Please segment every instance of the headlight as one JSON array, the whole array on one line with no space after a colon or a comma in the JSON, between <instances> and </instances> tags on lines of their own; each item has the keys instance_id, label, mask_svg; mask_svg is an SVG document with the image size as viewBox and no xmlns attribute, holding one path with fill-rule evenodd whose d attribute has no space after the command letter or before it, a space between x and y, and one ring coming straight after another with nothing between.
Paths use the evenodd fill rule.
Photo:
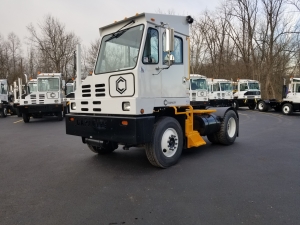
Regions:
<instances>
[{"instance_id":1,"label":"headlight","mask_svg":"<svg viewBox=\"0 0 300 225\"><path fill-rule=\"evenodd\" d=\"M130 111L130 102L124 102L123 101L122 106L123 111Z\"/></svg>"},{"instance_id":2,"label":"headlight","mask_svg":"<svg viewBox=\"0 0 300 225\"><path fill-rule=\"evenodd\" d=\"M60 101L56 100L53 102L57 103Z\"/></svg>"},{"instance_id":3,"label":"headlight","mask_svg":"<svg viewBox=\"0 0 300 225\"><path fill-rule=\"evenodd\" d=\"M28 101L24 101L24 104L28 104Z\"/></svg>"},{"instance_id":4,"label":"headlight","mask_svg":"<svg viewBox=\"0 0 300 225\"><path fill-rule=\"evenodd\" d=\"M71 108L72 110L76 110L76 103L74 102L71 103Z\"/></svg>"}]
</instances>

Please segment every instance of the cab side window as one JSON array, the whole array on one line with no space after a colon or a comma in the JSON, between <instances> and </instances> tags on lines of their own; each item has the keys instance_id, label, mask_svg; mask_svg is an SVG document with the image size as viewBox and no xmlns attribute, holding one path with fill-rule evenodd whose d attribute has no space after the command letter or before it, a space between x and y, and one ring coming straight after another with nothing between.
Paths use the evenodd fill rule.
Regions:
<instances>
[{"instance_id":1,"label":"cab side window","mask_svg":"<svg viewBox=\"0 0 300 225\"><path fill-rule=\"evenodd\" d=\"M157 64L159 61L159 37L158 32L157 30L152 28L148 28L146 40L144 48L143 57L142 62L145 64Z\"/></svg>"}]
</instances>

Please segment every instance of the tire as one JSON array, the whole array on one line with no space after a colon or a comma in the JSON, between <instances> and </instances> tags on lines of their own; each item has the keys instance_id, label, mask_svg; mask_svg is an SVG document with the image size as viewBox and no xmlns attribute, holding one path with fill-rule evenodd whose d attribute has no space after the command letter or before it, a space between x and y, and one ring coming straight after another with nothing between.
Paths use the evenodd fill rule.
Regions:
<instances>
[{"instance_id":1,"label":"tire","mask_svg":"<svg viewBox=\"0 0 300 225\"><path fill-rule=\"evenodd\" d=\"M24 123L28 123L30 121L30 117L27 113L23 113L22 115Z\"/></svg>"},{"instance_id":2,"label":"tire","mask_svg":"<svg viewBox=\"0 0 300 225\"><path fill-rule=\"evenodd\" d=\"M215 133L207 135L207 139L213 144L219 144L220 142L218 138L218 137L217 133Z\"/></svg>"},{"instance_id":3,"label":"tire","mask_svg":"<svg viewBox=\"0 0 300 225\"><path fill-rule=\"evenodd\" d=\"M238 121L236 113L232 110L228 110L230 111L227 111L224 117L220 127L220 131L217 134L220 144L225 145L229 145L233 144L237 136L238 128Z\"/></svg>"},{"instance_id":4,"label":"tire","mask_svg":"<svg viewBox=\"0 0 300 225\"><path fill-rule=\"evenodd\" d=\"M250 110L254 110L256 106L255 104L249 104L248 107Z\"/></svg>"},{"instance_id":5,"label":"tire","mask_svg":"<svg viewBox=\"0 0 300 225\"><path fill-rule=\"evenodd\" d=\"M282 113L286 115L290 115L293 111L293 107L292 104L288 103L285 103L282 107Z\"/></svg>"},{"instance_id":6,"label":"tire","mask_svg":"<svg viewBox=\"0 0 300 225\"><path fill-rule=\"evenodd\" d=\"M61 112L56 113L57 118L58 116L58 121L62 121L64 117L64 111L59 111Z\"/></svg>"},{"instance_id":7,"label":"tire","mask_svg":"<svg viewBox=\"0 0 300 225\"><path fill-rule=\"evenodd\" d=\"M108 154L114 151L114 150L118 148L118 144L114 142L107 141L103 141L103 145L101 147L93 146L89 144L87 144L89 148L92 152L97 153L101 155Z\"/></svg>"},{"instance_id":8,"label":"tire","mask_svg":"<svg viewBox=\"0 0 300 225\"><path fill-rule=\"evenodd\" d=\"M258 110L262 112L264 112L268 111L268 106L264 101L260 101L258 104Z\"/></svg>"},{"instance_id":9,"label":"tire","mask_svg":"<svg viewBox=\"0 0 300 225\"><path fill-rule=\"evenodd\" d=\"M236 111L237 110L239 109L239 105L237 100L234 100L233 103L233 107Z\"/></svg>"},{"instance_id":10,"label":"tire","mask_svg":"<svg viewBox=\"0 0 300 225\"><path fill-rule=\"evenodd\" d=\"M5 117L7 116L7 108L5 107L1 109L0 110L0 117L4 118Z\"/></svg>"},{"instance_id":11,"label":"tire","mask_svg":"<svg viewBox=\"0 0 300 225\"><path fill-rule=\"evenodd\" d=\"M22 117L22 114L18 108L16 109L16 113L18 117Z\"/></svg>"},{"instance_id":12,"label":"tire","mask_svg":"<svg viewBox=\"0 0 300 225\"><path fill-rule=\"evenodd\" d=\"M151 136L151 141L145 145L145 149L147 157L150 163L154 166L164 168L170 167L178 162L182 152L183 144L183 132L181 127L178 121L171 117L161 117L154 125L153 130Z\"/></svg>"}]
</instances>

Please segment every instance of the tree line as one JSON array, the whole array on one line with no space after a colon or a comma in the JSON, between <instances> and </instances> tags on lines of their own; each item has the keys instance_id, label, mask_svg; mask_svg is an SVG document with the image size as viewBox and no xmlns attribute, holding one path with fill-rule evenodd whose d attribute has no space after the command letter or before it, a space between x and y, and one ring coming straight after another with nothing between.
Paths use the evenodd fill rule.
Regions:
<instances>
[{"instance_id":1,"label":"tree line","mask_svg":"<svg viewBox=\"0 0 300 225\"><path fill-rule=\"evenodd\" d=\"M285 0L229 0L224 2L220 8L213 12L206 12L192 24L191 35L191 72L200 74L215 78L223 78L235 81L239 78L259 80L261 82L262 98L280 98L284 78L299 76L299 72L300 66L299 23L298 19L300 10L300 0L289 1Z\"/></svg>"},{"instance_id":2,"label":"tree line","mask_svg":"<svg viewBox=\"0 0 300 225\"><path fill-rule=\"evenodd\" d=\"M190 73L202 74L208 77L235 80L241 78L260 80L263 98L280 98L281 94L283 79L292 76L299 76L300 64L299 23L298 19L300 11L300 0L224 0L216 10L203 12L190 27L190 59ZM27 26L28 36L25 42L27 47L25 56L22 51L23 47L18 36L11 32L5 39L0 33L0 78L7 78L10 84L19 77L24 79L23 74L27 74L31 77L35 78L38 72L61 72L68 78L74 76L73 54L77 44L80 43L80 38L72 32L67 31L65 25L51 15L47 15L41 24L31 24ZM83 74L87 75L93 68L96 57L100 39L97 39L87 47L83 46L82 56Z\"/></svg>"}]
</instances>

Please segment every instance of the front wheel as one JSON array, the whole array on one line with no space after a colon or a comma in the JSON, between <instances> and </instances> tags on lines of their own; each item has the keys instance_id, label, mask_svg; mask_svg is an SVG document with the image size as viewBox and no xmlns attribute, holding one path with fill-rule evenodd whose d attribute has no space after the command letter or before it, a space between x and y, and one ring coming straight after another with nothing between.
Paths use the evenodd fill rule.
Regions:
<instances>
[{"instance_id":1,"label":"front wheel","mask_svg":"<svg viewBox=\"0 0 300 225\"><path fill-rule=\"evenodd\" d=\"M58 119L58 121L62 121L64 117L64 111L63 111L56 113L56 115Z\"/></svg>"},{"instance_id":2,"label":"front wheel","mask_svg":"<svg viewBox=\"0 0 300 225\"><path fill-rule=\"evenodd\" d=\"M3 118L7 116L7 110L4 106L4 108L0 109L0 117L4 117Z\"/></svg>"},{"instance_id":3,"label":"front wheel","mask_svg":"<svg viewBox=\"0 0 300 225\"><path fill-rule=\"evenodd\" d=\"M266 112L268 110L268 106L264 101L260 101L258 104L258 110L262 112Z\"/></svg>"},{"instance_id":4,"label":"front wheel","mask_svg":"<svg viewBox=\"0 0 300 225\"><path fill-rule=\"evenodd\" d=\"M237 115L234 111L230 110L231 111L227 111L225 115L221 124L220 130L217 134L219 142L224 145L229 145L233 144L237 136L238 132L238 120Z\"/></svg>"},{"instance_id":5,"label":"front wheel","mask_svg":"<svg viewBox=\"0 0 300 225\"><path fill-rule=\"evenodd\" d=\"M24 123L28 123L30 121L30 117L29 114L25 113L22 114L22 115Z\"/></svg>"},{"instance_id":6,"label":"front wheel","mask_svg":"<svg viewBox=\"0 0 300 225\"><path fill-rule=\"evenodd\" d=\"M178 121L171 117L162 117L155 123L153 129L150 143L147 143L145 147L146 153L148 159L151 164L158 167L165 168L169 167L177 163L181 155L183 146L183 134L182 129Z\"/></svg>"},{"instance_id":7,"label":"front wheel","mask_svg":"<svg viewBox=\"0 0 300 225\"><path fill-rule=\"evenodd\" d=\"M239 104L237 100L234 100L233 103L233 108L236 110L240 109L239 108Z\"/></svg>"},{"instance_id":8,"label":"front wheel","mask_svg":"<svg viewBox=\"0 0 300 225\"><path fill-rule=\"evenodd\" d=\"M87 144L89 148L92 152L97 153L101 155L110 153L114 151L114 150L118 148L118 144L114 142L107 141L103 141L102 145L101 147L95 146L88 144Z\"/></svg>"},{"instance_id":9,"label":"front wheel","mask_svg":"<svg viewBox=\"0 0 300 225\"><path fill-rule=\"evenodd\" d=\"M292 113L293 109L293 108L292 104L288 103L285 103L282 108L282 110L283 114L288 115L290 115Z\"/></svg>"},{"instance_id":10,"label":"front wheel","mask_svg":"<svg viewBox=\"0 0 300 225\"><path fill-rule=\"evenodd\" d=\"M254 110L256 106L255 107L255 103L251 104L249 104L248 107L250 110Z\"/></svg>"}]
</instances>

